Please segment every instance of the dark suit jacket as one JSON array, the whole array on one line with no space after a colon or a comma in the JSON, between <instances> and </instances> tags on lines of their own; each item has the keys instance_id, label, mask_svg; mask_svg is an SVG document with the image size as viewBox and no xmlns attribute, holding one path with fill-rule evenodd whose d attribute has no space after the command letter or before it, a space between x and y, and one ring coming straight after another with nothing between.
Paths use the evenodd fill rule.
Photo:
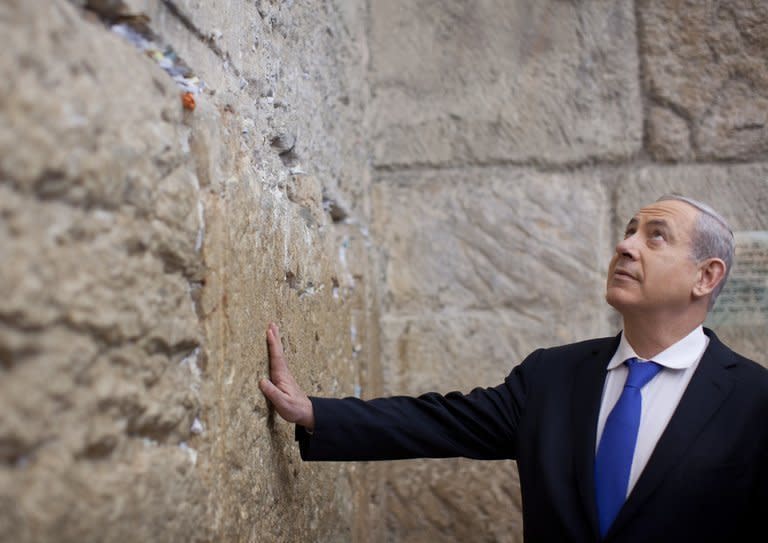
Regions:
<instances>
[{"instance_id":1,"label":"dark suit jacket","mask_svg":"<svg viewBox=\"0 0 768 543\"><path fill-rule=\"evenodd\" d=\"M399 396L372 400L312 398L316 423L312 436L297 426L297 438L303 460L372 460L460 456L479 459L515 459L518 465L523 502L524 536L527 542L599 542L593 476L597 421L607 364L617 348L619 337L600 339L535 351L510 373L503 384L493 388L443 395L431 393L415 398ZM604 540L618 542L718 542L765 541L768 518L768 370L728 349L710 330L704 329L711 342L641 476Z\"/></svg>"}]
</instances>

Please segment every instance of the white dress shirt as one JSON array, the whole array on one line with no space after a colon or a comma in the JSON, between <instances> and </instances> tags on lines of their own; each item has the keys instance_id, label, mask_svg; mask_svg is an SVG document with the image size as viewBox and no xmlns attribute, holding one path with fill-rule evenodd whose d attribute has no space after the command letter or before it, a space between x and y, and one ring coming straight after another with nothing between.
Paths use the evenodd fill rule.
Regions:
<instances>
[{"instance_id":1,"label":"white dress shirt","mask_svg":"<svg viewBox=\"0 0 768 543\"><path fill-rule=\"evenodd\" d=\"M642 403L638 437L630 473L627 495L630 493L647 463L661 435L666 427L703 355L710 339L705 335L701 325L688 335L651 359L662 366L662 370L641 389ZM619 398L628 375L628 367L623 363L627 358L636 357L643 362L645 359L638 357L622 332L619 347L607 366L608 372L604 386L602 399L598 421L596 451L600 441L607 417Z\"/></svg>"}]
</instances>

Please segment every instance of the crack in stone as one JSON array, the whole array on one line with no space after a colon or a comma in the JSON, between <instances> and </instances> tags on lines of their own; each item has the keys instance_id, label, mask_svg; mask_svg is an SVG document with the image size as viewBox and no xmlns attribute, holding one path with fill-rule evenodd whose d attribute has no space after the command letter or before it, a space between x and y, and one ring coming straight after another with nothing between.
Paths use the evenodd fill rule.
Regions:
<instances>
[{"instance_id":1,"label":"crack in stone","mask_svg":"<svg viewBox=\"0 0 768 543\"><path fill-rule=\"evenodd\" d=\"M215 43L215 39L211 36L207 35L199 29L189 17L171 0L161 0L161 2L169 11L172 15L178 19L181 24L199 40L209 48L217 57L226 62L236 76L241 77L238 69L232 65L230 55L225 52Z\"/></svg>"},{"instance_id":2,"label":"crack in stone","mask_svg":"<svg viewBox=\"0 0 768 543\"><path fill-rule=\"evenodd\" d=\"M113 32L132 44L156 62L184 91L194 94L201 92L205 85L195 74L191 68L179 57L171 46L165 43L150 26L150 19L145 13L132 13L130 8L121 0L104 2L103 0L87 0L84 5L84 9L93 13ZM206 38L172 2L162 1L173 16L177 17L186 28L205 43L219 57L228 61L226 57L212 41L212 38Z\"/></svg>"}]
</instances>

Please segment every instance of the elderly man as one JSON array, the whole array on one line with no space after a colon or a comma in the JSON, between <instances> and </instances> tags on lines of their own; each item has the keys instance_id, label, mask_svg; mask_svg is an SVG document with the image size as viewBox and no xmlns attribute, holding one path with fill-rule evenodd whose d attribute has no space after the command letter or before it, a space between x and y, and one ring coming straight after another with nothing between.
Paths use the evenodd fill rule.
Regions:
<instances>
[{"instance_id":1,"label":"elderly man","mask_svg":"<svg viewBox=\"0 0 768 543\"><path fill-rule=\"evenodd\" d=\"M623 315L623 329L618 336L534 351L499 386L464 393L426 394L417 398L398 396L371 400L308 398L288 371L276 325L269 325L270 379L259 382L262 390L285 420L294 422L303 460L369 460L461 456L480 459L516 459L519 470L523 501L524 535L527 542L615 542L748 541L757 539L768 513L768 370L728 349L703 323L728 275L733 255L733 235L722 217L704 203L671 194L645 207L631 219L611 261L606 282L606 301Z\"/></svg>"}]
</instances>

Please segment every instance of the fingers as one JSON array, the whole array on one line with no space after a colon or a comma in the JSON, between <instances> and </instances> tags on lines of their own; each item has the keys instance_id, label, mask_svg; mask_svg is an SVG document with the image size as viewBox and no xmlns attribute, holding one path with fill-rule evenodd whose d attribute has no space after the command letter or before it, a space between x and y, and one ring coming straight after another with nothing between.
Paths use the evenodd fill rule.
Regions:
<instances>
[{"instance_id":1,"label":"fingers","mask_svg":"<svg viewBox=\"0 0 768 543\"><path fill-rule=\"evenodd\" d=\"M274 350L274 354L278 356L283 356L283 349L281 340L279 334L279 330L278 326L274 323L270 323L268 329L268 333L271 337L270 345Z\"/></svg>"},{"instance_id":2,"label":"fingers","mask_svg":"<svg viewBox=\"0 0 768 543\"><path fill-rule=\"evenodd\" d=\"M290 397L267 379L263 379L259 382L259 386L262 392L272 404L279 415L289 422L293 422L293 417L290 412Z\"/></svg>"},{"instance_id":3,"label":"fingers","mask_svg":"<svg viewBox=\"0 0 768 543\"><path fill-rule=\"evenodd\" d=\"M275 323L270 323L266 333L267 337L270 372L270 378L259 380L259 387L263 393L273 405L280 416L289 422L294 422L302 425L311 430L314 426L313 408L310 399L298 385L290 372L288 368L279 334L279 329Z\"/></svg>"},{"instance_id":4,"label":"fingers","mask_svg":"<svg viewBox=\"0 0 768 543\"><path fill-rule=\"evenodd\" d=\"M271 322L267 331L267 339L269 351L270 370L270 374L277 372L288 371L281 340L280 340L278 326Z\"/></svg>"},{"instance_id":5,"label":"fingers","mask_svg":"<svg viewBox=\"0 0 768 543\"><path fill-rule=\"evenodd\" d=\"M297 422L308 421L303 424L305 425L309 424L314 425L314 420L312 416L312 408L308 398L304 401L293 394L283 391L267 379L263 379L259 382L259 386L263 393L272 404L279 415L288 422Z\"/></svg>"}]
</instances>

